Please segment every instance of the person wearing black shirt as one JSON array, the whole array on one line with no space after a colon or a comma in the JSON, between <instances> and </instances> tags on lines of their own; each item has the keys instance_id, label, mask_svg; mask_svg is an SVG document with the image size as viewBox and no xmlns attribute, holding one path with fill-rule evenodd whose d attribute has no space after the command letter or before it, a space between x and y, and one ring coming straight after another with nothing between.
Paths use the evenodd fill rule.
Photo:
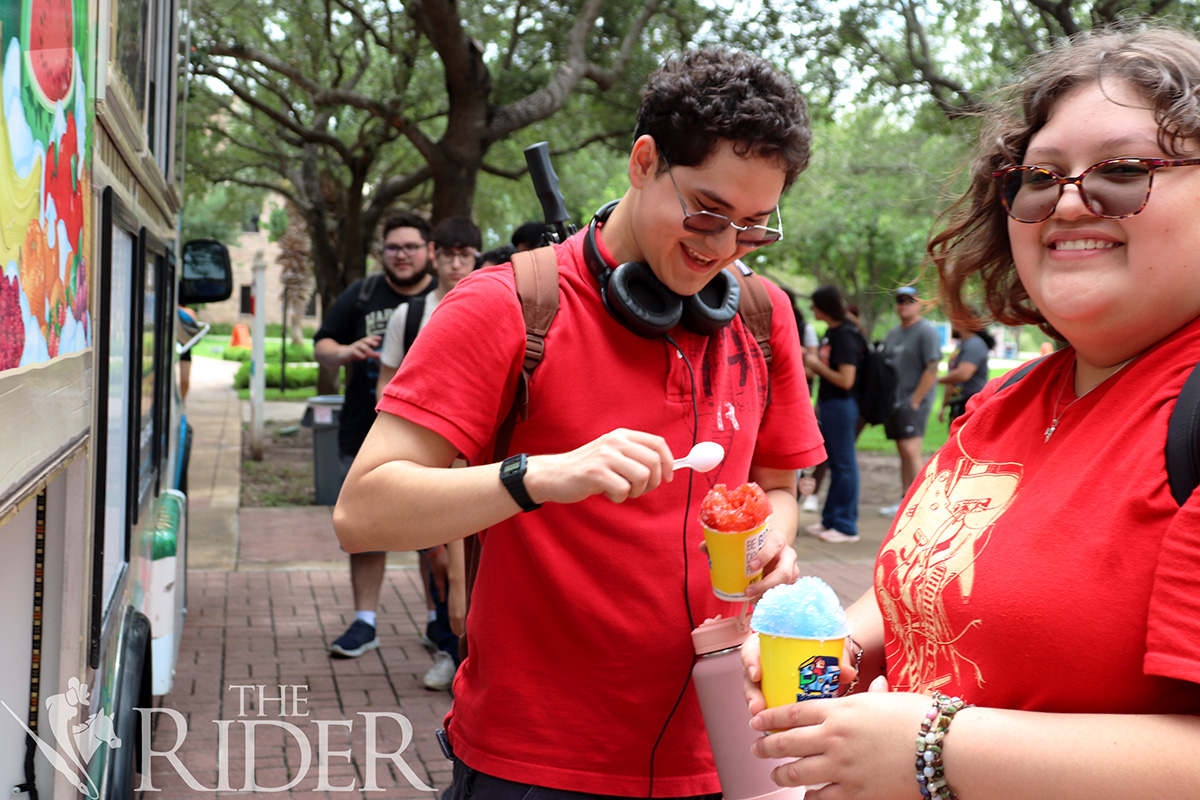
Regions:
<instances>
[{"instance_id":1,"label":"person wearing black shirt","mask_svg":"<svg viewBox=\"0 0 1200 800\"><path fill-rule=\"evenodd\" d=\"M805 367L819 377L817 413L827 452L830 482L821 521L805 528L807 533L828 542L852 542L860 539L857 532L859 481L855 444L859 411L854 389L865 346L864 340L856 324L849 315L840 292L834 286L823 286L815 290L812 297L814 316L829 326L817 356L805 353Z\"/></svg>"},{"instance_id":2,"label":"person wearing black shirt","mask_svg":"<svg viewBox=\"0 0 1200 800\"><path fill-rule=\"evenodd\" d=\"M429 222L410 212L389 216L384 225L382 271L368 276L348 286L330 308L314 338L315 359L324 367L349 367L337 441L345 474L374 423L380 349L390 316L399 305L429 294L438 284L431 270L433 251ZM351 659L378 647L375 619L386 563L386 552L350 554L350 566L356 618L348 630L330 645L332 655Z\"/></svg>"}]
</instances>

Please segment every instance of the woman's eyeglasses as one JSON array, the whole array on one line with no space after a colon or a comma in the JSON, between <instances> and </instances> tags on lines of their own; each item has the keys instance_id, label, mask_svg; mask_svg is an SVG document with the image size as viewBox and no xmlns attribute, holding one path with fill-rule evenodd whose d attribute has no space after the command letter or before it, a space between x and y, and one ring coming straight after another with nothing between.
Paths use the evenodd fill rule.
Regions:
<instances>
[{"instance_id":1,"label":"woman's eyeglasses","mask_svg":"<svg viewBox=\"0 0 1200 800\"><path fill-rule=\"evenodd\" d=\"M1098 162L1075 177L1064 177L1046 168L1024 165L1006 167L993 173L1005 211L1014 220L1025 223L1037 223L1048 219L1054 212L1066 185L1072 184L1078 187L1080 198L1091 213L1106 219L1122 219L1136 215L1144 209L1150 194L1155 170L1163 168L1200 165L1200 159L1116 158Z\"/></svg>"},{"instance_id":2,"label":"woman's eyeglasses","mask_svg":"<svg viewBox=\"0 0 1200 800\"><path fill-rule=\"evenodd\" d=\"M707 211L689 212L685 202L673 177L670 164L663 155L663 162L667 164L667 171L679 199L684 216L683 227L690 232L706 236L717 235L732 226L736 232L736 240L739 245L749 247L762 247L778 241L782 238L782 223L778 205L774 211L781 221L778 229L760 225L742 227L734 223L726 216Z\"/></svg>"}]
</instances>

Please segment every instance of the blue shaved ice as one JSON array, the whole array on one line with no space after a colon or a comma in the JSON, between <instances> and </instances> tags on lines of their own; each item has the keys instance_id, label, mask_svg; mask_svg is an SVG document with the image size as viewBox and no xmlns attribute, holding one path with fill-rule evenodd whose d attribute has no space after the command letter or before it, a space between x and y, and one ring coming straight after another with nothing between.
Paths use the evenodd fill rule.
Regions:
<instances>
[{"instance_id":1,"label":"blue shaved ice","mask_svg":"<svg viewBox=\"0 0 1200 800\"><path fill-rule=\"evenodd\" d=\"M751 629L763 634L795 638L830 639L845 636L848 632L845 613L834 591L822 580L813 576L803 576L796 583L776 586L765 592L755 608L751 621Z\"/></svg>"}]
</instances>

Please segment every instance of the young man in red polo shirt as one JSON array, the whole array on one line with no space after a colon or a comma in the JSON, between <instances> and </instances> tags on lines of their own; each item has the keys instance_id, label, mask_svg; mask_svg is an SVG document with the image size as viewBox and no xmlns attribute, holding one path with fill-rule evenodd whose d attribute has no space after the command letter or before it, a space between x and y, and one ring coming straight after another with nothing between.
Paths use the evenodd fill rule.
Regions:
<instances>
[{"instance_id":1,"label":"young man in red polo shirt","mask_svg":"<svg viewBox=\"0 0 1200 800\"><path fill-rule=\"evenodd\" d=\"M772 531L751 568L766 567L752 594L795 579L796 470L823 461L824 452L809 402L794 315L782 290L767 285L773 308L770 367L736 308L723 268L781 236L778 199L807 163L810 134L805 106L791 79L749 54L707 48L670 60L648 78L629 161L629 188L617 204L604 207L587 229L557 246L560 303L531 383L528 418L516 425L503 465L493 458L497 429L511 408L527 339L511 266L490 267L468 276L442 303L380 400L378 419L347 480L334 515L338 535L348 550L428 548L487 528L468 621L469 654L457 673L447 733L456 757L453 798L522 796L536 786L540 796L582 793L624 796L690 797L720 792L697 700L687 681L694 658L690 630L711 616L739 612L713 595L697 517L701 499L715 483L759 482L773 506ZM672 460L706 439L723 444L726 458L713 472L673 471ZM680 324L641 325L660 310L639 294L649 283L686 309ZM472 467L448 469L460 453Z\"/></svg>"}]
</instances>

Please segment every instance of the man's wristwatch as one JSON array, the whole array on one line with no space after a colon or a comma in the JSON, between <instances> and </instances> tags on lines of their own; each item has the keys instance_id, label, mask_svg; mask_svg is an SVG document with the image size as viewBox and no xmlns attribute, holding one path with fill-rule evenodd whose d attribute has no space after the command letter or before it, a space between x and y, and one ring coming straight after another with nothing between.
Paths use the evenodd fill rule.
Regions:
<instances>
[{"instance_id":1,"label":"man's wristwatch","mask_svg":"<svg viewBox=\"0 0 1200 800\"><path fill-rule=\"evenodd\" d=\"M524 485L524 478L526 473L528 453L521 453L507 458L501 463L500 476L502 483L524 512L528 512L540 508L542 504L534 503L530 497Z\"/></svg>"}]
</instances>

